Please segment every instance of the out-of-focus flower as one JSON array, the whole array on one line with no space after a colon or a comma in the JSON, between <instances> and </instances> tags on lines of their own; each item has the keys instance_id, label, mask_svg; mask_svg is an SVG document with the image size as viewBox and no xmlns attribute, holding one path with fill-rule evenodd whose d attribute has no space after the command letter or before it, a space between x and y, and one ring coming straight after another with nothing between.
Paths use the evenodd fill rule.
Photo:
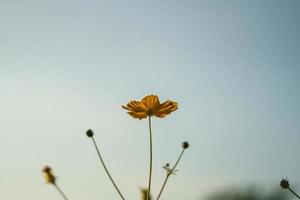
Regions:
<instances>
[{"instance_id":1,"label":"out-of-focus flower","mask_svg":"<svg viewBox=\"0 0 300 200\"><path fill-rule=\"evenodd\" d=\"M135 118L141 119L146 118L149 116L155 116L160 118L164 118L164 117L177 109L178 109L178 104L175 102L168 100L161 104L159 100L157 95L149 95L144 97L141 101L131 101L126 105L128 106L122 106L122 108L126 109L131 116Z\"/></svg>"},{"instance_id":2,"label":"out-of-focus flower","mask_svg":"<svg viewBox=\"0 0 300 200\"><path fill-rule=\"evenodd\" d=\"M52 172L51 166L50 168L47 164L43 169L42 171L43 171L46 182L51 184L55 184L56 179L53 173Z\"/></svg>"},{"instance_id":3,"label":"out-of-focus flower","mask_svg":"<svg viewBox=\"0 0 300 200\"><path fill-rule=\"evenodd\" d=\"M141 200L147 200L147 195L148 191L147 188L140 188L141 196ZM148 200L151 200L152 199L150 195Z\"/></svg>"}]
</instances>

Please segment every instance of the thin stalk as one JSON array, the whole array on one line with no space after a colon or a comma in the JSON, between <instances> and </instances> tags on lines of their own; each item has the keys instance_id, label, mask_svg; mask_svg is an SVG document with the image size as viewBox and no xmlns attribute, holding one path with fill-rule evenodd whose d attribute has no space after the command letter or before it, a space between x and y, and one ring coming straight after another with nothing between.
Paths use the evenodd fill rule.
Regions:
<instances>
[{"instance_id":1,"label":"thin stalk","mask_svg":"<svg viewBox=\"0 0 300 200\"><path fill-rule=\"evenodd\" d=\"M97 145L96 142L93 137L91 137L93 142L99 158L101 163L105 170L105 171L107 174L110 180L114 186L120 196L123 200L125 200L125 199L115 183L108 170L103 160Z\"/></svg>"},{"instance_id":2,"label":"thin stalk","mask_svg":"<svg viewBox=\"0 0 300 200\"><path fill-rule=\"evenodd\" d=\"M183 148L175 164L171 170L173 172L178 164L185 150L184 148Z\"/></svg>"},{"instance_id":3,"label":"thin stalk","mask_svg":"<svg viewBox=\"0 0 300 200\"><path fill-rule=\"evenodd\" d=\"M165 179L160 191L158 196L157 199L158 200L160 197L162 193L162 191L163 191L166 184L170 175L172 174L168 172Z\"/></svg>"},{"instance_id":4,"label":"thin stalk","mask_svg":"<svg viewBox=\"0 0 300 200\"><path fill-rule=\"evenodd\" d=\"M168 171L165 179L160 191L158 196L156 200L160 200L159 199L163 191L168 180L170 176L174 171L180 160L185 150L184 148L183 148L176 162L170 171Z\"/></svg>"},{"instance_id":5,"label":"thin stalk","mask_svg":"<svg viewBox=\"0 0 300 200\"><path fill-rule=\"evenodd\" d=\"M300 198L300 196L289 187L288 186L289 191L291 191L299 200Z\"/></svg>"},{"instance_id":6,"label":"thin stalk","mask_svg":"<svg viewBox=\"0 0 300 200\"><path fill-rule=\"evenodd\" d=\"M56 183L53 183L54 186L61 195L63 198L63 199L68 200L68 199L64 193Z\"/></svg>"},{"instance_id":7,"label":"thin stalk","mask_svg":"<svg viewBox=\"0 0 300 200\"><path fill-rule=\"evenodd\" d=\"M149 179L148 184L147 199L145 200L150 200L151 183L152 173L152 137L151 122L151 116L149 116L149 132L150 148L150 159L149 166L150 164L149 169Z\"/></svg>"}]
</instances>

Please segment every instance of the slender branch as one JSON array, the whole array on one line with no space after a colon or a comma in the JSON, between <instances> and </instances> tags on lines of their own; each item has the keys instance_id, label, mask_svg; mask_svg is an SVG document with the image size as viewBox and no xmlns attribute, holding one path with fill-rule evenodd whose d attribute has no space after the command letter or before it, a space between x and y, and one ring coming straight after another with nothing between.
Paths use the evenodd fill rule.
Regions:
<instances>
[{"instance_id":1,"label":"slender branch","mask_svg":"<svg viewBox=\"0 0 300 200\"><path fill-rule=\"evenodd\" d=\"M63 199L68 200L68 199L64 193L56 183L53 183L54 186L61 195L63 198Z\"/></svg>"},{"instance_id":2,"label":"slender branch","mask_svg":"<svg viewBox=\"0 0 300 200\"><path fill-rule=\"evenodd\" d=\"M173 172L176 167L178 164L185 150L184 148L183 148L175 164L171 170Z\"/></svg>"},{"instance_id":3,"label":"slender branch","mask_svg":"<svg viewBox=\"0 0 300 200\"><path fill-rule=\"evenodd\" d=\"M172 168L171 170L167 171L167 174L163 184L161 188L157 198L156 200L160 200L159 199L163 191L168 180L170 176L174 171L176 168L176 167L178 164L185 150L185 148L183 148L176 162Z\"/></svg>"},{"instance_id":4,"label":"slender branch","mask_svg":"<svg viewBox=\"0 0 300 200\"><path fill-rule=\"evenodd\" d=\"M158 200L159 200L160 196L161 196L162 192L163 191L166 184L170 175L170 173L168 172L165 179L160 191L158 196L157 199Z\"/></svg>"},{"instance_id":5,"label":"slender branch","mask_svg":"<svg viewBox=\"0 0 300 200\"><path fill-rule=\"evenodd\" d=\"M147 199L145 200L150 200L151 183L152 173L152 137L151 122L151 116L149 116L149 132L150 148L150 158L149 175L148 188L147 195Z\"/></svg>"},{"instance_id":6,"label":"slender branch","mask_svg":"<svg viewBox=\"0 0 300 200\"><path fill-rule=\"evenodd\" d=\"M289 187L288 186L289 191L291 191L299 200L300 198L300 196Z\"/></svg>"},{"instance_id":7,"label":"slender branch","mask_svg":"<svg viewBox=\"0 0 300 200\"><path fill-rule=\"evenodd\" d=\"M103 160L97 145L96 142L93 137L91 137L93 142L99 158L101 163L105 170L105 171L107 174L110 180L114 186L120 196L123 200L125 200L125 199L115 183L108 170Z\"/></svg>"}]
</instances>

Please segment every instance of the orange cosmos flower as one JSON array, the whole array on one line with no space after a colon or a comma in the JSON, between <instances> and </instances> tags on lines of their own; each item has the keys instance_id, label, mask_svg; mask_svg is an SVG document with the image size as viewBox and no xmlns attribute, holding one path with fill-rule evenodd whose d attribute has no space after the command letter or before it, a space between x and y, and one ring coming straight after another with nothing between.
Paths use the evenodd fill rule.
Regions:
<instances>
[{"instance_id":1,"label":"orange cosmos flower","mask_svg":"<svg viewBox=\"0 0 300 200\"><path fill-rule=\"evenodd\" d=\"M164 117L177 109L178 109L178 107L177 103L172 101L168 100L161 104L160 103L157 95L149 95L144 97L141 101L131 101L126 105L128 106L122 106L122 108L126 109L131 116L135 118L141 119L146 118L149 116L153 116L153 115L160 118L164 118Z\"/></svg>"}]
</instances>

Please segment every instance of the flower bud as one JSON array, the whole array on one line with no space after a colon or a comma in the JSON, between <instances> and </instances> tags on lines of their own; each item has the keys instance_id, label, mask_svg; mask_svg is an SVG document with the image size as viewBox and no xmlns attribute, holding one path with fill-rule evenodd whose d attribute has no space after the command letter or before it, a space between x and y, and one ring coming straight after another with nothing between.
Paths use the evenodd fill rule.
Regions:
<instances>
[{"instance_id":1,"label":"flower bud","mask_svg":"<svg viewBox=\"0 0 300 200\"><path fill-rule=\"evenodd\" d=\"M287 179L282 179L280 182L280 186L284 189L290 188L289 187L289 183Z\"/></svg>"},{"instance_id":2,"label":"flower bud","mask_svg":"<svg viewBox=\"0 0 300 200\"><path fill-rule=\"evenodd\" d=\"M93 137L93 133L94 134L92 130L90 128L88 131L87 129L86 135L89 137Z\"/></svg>"},{"instance_id":3,"label":"flower bud","mask_svg":"<svg viewBox=\"0 0 300 200\"><path fill-rule=\"evenodd\" d=\"M43 169L42 171L45 173L50 173L52 170L50 166L46 165Z\"/></svg>"},{"instance_id":4,"label":"flower bud","mask_svg":"<svg viewBox=\"0 0 300 200\"><path fill-rule=\"evenodd\" d=\"M189 147L189 143L185 141L185 142L182 143L182 147L185 149L187 149Z\"/></svg>"},{"instance_id":5,"label":"flower bud","mask_svg":"<svg viewBox=\"0 0 300 200\"><path fill-rule=\"evenodd\" d=\"M42 171L43 171L46 182L51 184L55 184L56 179L52 172L51 166L50 168L47 164L43 169Z\"/></svg>"}]
</instances>

